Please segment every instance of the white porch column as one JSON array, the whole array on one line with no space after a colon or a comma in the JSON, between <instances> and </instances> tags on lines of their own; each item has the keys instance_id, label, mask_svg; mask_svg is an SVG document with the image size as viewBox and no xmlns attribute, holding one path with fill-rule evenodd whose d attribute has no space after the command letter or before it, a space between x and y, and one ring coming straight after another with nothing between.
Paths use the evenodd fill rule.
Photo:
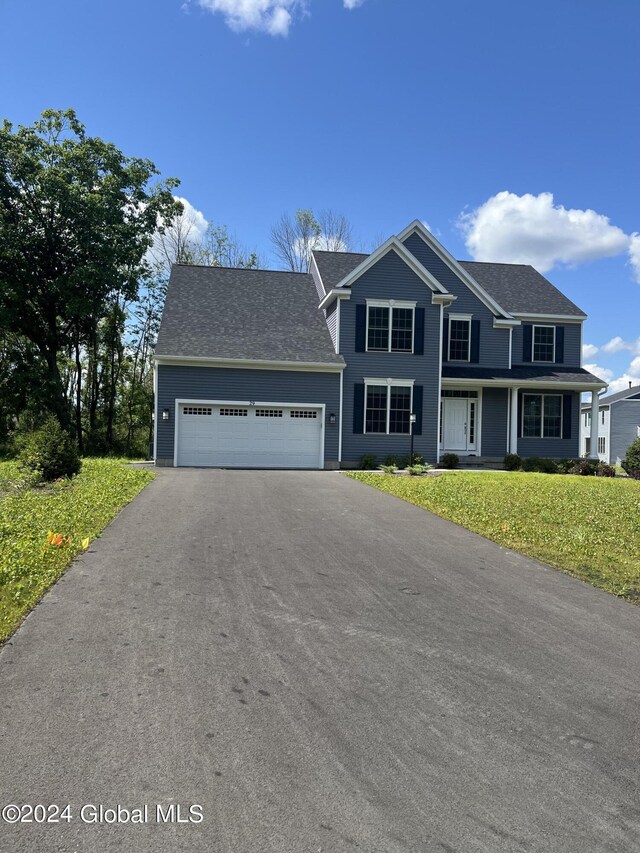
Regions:
<instances>
[{"instance_id":1,"label":"white porch column","mask_svg":"<svg viewBox=\"0 0 640 853\"><path fill-rule=\"evenodd\" d=\"M597 389L591 392L592 396L591 401L591 418L590 441L590 449L589 458L598 460L598 434L599 412L599 398Z\"/></svg>"},{"instance_id":2,"label":"white porch column","mask_svg":"<svg viewBox=\"0 0 640 853\"><path fill-rule=\"evenodd\" d=\"M518 388L511 388L511 395L510 422L509 452L513 454L517 453L518 421Z\"/></svg>"}]
</instances>

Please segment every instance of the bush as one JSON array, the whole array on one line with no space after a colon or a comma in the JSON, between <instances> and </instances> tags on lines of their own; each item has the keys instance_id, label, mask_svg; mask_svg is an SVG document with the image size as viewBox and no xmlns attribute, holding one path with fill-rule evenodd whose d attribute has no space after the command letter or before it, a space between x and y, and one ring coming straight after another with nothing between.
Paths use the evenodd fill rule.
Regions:
<instances>
[{"instance_id":1,"label":"bush","mask_svg":"<svg viewBox=\"0 0 640 853\"><path fill-rule=\"evenodd\" d=\"M614 478L616 474L615 468L604 463L600 463L597 467L595 472L596 476Z\"/></svg>"},{"instance_id":2,"label":"bush","mask_svg":"<svg viewBox=\"0 0 640 853\"><path fill-rule=\"evenodd\" d=\"M622 467L627 473L627 474L635 479L640 479L636 476L632 476L631 471L640 469L640 438L638 438L627 448L625 459L621 462Z\"/></svg>"},{"instance_id":3,"label":"bush","mask_svg":"<svg viewBox=\"0 0 640 853\"><path fill-rule=\"evenodd\" d=\"M53 416L49 416L40 428L24 437L19 455L19 461L22 468L36 475L46 482L65 477L71 477L80 471L81 464L75 440L61 427L57 419Z\"/></svg>"},{"instance_id":4,"label":"bush","mask_svg":"<svg viewBox=\"0 0 640 853\"><path fill-rule=\"evenodd\" d=\"M640 481L640 468L632 468L626 472L631 479L638 480Z\"/></svg>"},{"instance_id":5,"label":"bush","mask_svg":"<svg viewBox=\"0 0 640 853\"><path fill-rule=\"evenodd\" d=\"M377 466L377 458L375 454L365 454L359 458L358 467L361 470L374 470Z\"/></svg>"},{"instance_id":6,"label":"bush","mask_svg":"<svg viewBox=\"0 0 640 853\"><path fill-rule=\"evenodd\" d=\"M569 470L569 474L583 476L591 476L595 475L599 463L593 460L585 459L581 459Z\"/></svg>"},{"instance_id":7,"label":"bush","mask_svg":"<svg viewBox=\"0 0 640 853\"><path fill-rule=\"evenodd\" d=\"M504 466L505 470L510 471L516 471L521 469L522 463L521 457L517 454L507 453L504 458Z\"/></svg>"},{"instance_id":8,"label":"bush","mask_svg":"<svg viewBox=\"0 0 640 853\"><path fill-rule=\"evenodd\" d=\"M580 460L574 459L565 458L558 461L557 464L557 473L562 474L569 474L574 467L578 464Z\"/></svg>"},{"instance_id":9,"label":"bush","mask_svg":"<svg viewBox=\"0 0 640 853\"><path fill-rule=\"evenodd\" d=\"M428 468L424 465L417 464L412 466L407 466L406 469L407 473L411 476L419 476L423 474Z\"/></svg>"},{"instance_id":10,"label":"bush","mask_svg":"<svg viewBox=\"0 0 640 853\"><path fill-rule=\"evenodd\" d=\"M527 457L522 460L522 470L528 472L534 472L552 474L558 473L558 463L553 459L538 457Z\"/></svg>"},{"instance_id":11,"label":"bush","mask_svg":"<svg viewBox=\"0 0 640 853\"><path fill-rule=\"evenodd\" d=\"M398 469L396 465L392 464L383 464L378 467L385 473L388 474L394 474Z\"/></svg>"},{"instance_id":12,"label":"bush","mask_svg":"<svg viewBox=\"0 0 640 853\"><path fill-rule=\"evenodd\" d=\"M405 469L410 463L410 454L407 453L403 455L397 454L388 455L384 460L384 466L394 466L399 469ZM419 454L413 454L413 463L417 465L421 465L425 463L424 457Z\"/></svg>"},{"instance_id":13,"label":"bush","mask_svg":"<svg viewBox=\"0 0 640 853\"><path fill-rule=\"evenodd\" d=\"M459 458L457 454L451 453L445 453L441 458L439 464L441 468L448 469L456 469L459 465Z\"/></svg>"}]
</instances>

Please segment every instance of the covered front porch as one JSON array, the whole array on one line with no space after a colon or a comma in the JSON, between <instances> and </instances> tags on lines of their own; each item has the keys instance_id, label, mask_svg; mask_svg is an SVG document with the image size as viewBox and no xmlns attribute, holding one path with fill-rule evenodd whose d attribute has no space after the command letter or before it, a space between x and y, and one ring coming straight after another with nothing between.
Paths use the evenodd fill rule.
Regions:
<instances>
[{"instance_id":1,"label":"covered front porch","mask_svg":"<svg viewBox=\"0 0 640 853\"><path fill-rule=\"evenodd\" d=\"M525 457L576 458L580 455L580 414L581 394L591 392L591 406L597 412L599 391L607 386L604 382L581 368L568 369L555 367L517 367L507 370L465 367L445 367L443 371L440 400L439 455L454 453L462 459L484 458L501 459L509 452ZM591 447L597 447L598 416L591 420Z\"/></svg>"}]
</instances>

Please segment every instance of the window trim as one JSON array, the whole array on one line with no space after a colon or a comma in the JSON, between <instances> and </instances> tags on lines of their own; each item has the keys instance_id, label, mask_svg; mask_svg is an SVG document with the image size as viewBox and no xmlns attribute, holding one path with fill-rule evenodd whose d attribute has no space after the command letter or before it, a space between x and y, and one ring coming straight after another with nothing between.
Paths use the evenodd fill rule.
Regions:
<instances>
[{"instance_id":1,"label":"window trim","mask_svg":"<svg viewBox=\"0 0 640 853\"><path fill-rule=\"evenodd\" d=\"M521 438L525 440L530 439L541 439L562 440L563 436L564 412L564 395L555 393L530 393L522 393L522 406L521 421L520 425L521 429ZM525 397L537 397L541 397L542 402L541 409L541 417L540 434L535 436L529 435L525 436L524 431L525 401ZM544 436L544 401L546 397L560 397L560 436Z\"/></svg>"},{"instance_id":2,"label":"window trim","mask_svg":"<svg viewBox=\"0 0 640 853\"><path fill-rule=\"evenodd\" d=\"M471 359L471 347L472 325L473 314L449 313L448 316L448 334L446 360L450 362L465 363L470 363ZM457 321L466 322L468 326L467 355L467 359L451 359L451 337L452 321Z\"/></svg>"},{"instance_id":3,"label":"window trim","mask_svg":"<svg viewBox=\"0 0 640 853\"><path fill-rule=\"evenodd\" d=\"M393 387L410 387L410 405L409 412L413 414L413 389L415 380L411 379L402 380L387 378L364 378L363 425L363 434L380 436L387 435L410 435L410 431L407 433L391 433L389 430L390 424L391 398L390 389ZM367 408L368 386L387 386L386 415L386 432L367 432Z\"/></svg>"},{"instance_id":4,"label":"window trim","mask_svg":"<svg viewBox=\"0 0 640 853\"><path fill-rule=\"evenodd\" d=\"M415 353L415 319L417 302L391 299L386 300L366 299L365 352L382 353L391 353L408 355ZM381 349L369 349L369 311L370 307L385 308L389 309L388 346L387 350ZM410 309L412 312L411 350L393 350L391 347L392 343L393 313L393 308L406 309Z\"/></svg>"},{"instance_id":5,"label":"window trim","mask_svg":"<svg viewBox=\"0 0 640 853\"><path fill-rule=\"evenodd\" d=\"M556 363L556 350L557 326L548 324L532 324L531 349L531 363L548 364L552 364ZM543 360L534 358L535 350L535 330L539 328L553 329L553 357L551 360L545 359Z\"/></svg>"}]
</instances>

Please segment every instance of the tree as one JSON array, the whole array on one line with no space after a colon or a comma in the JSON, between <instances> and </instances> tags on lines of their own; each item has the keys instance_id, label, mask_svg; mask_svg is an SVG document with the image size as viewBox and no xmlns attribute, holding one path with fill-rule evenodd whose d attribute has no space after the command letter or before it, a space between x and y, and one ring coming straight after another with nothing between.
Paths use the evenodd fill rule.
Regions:
<instances>
[{"instance_id":1,"label":"tree","mask_svg":"<svg viewBox=\"0 0 640 853\"><path fill-rule=\"evenodd\" d=\"M341 251L349 251L352 241L352 231L349 221L342 215L330 210L321 211L316 218L312 210L302 209L296 211L294 217L284 213L271 230L271 238L275 254L283 264L285 268L295 272L308 272L312 250Z\"/></svg>"},{"instance_id":2,"label":"tree","mask_svg":"<svg viewBox=\"0 0 640 853\"><path fill-rule=\"evenodd\" d=\"M126 157L115 145L87 135L73 110L60 111L47 110L32 127L15 127L5 119L0 130L0 313L5 331L28 340L38 351L46 368L48 405L63 426L70 425L69 394L59 367L60 356L73 354L79 360L81 346L95 337L98 324L114 305L136 299L140 277L147 271L146 256L159 220L169 224L182 208L170 191L179 184L174 178L150 187L150 180L159 172L149 160ZM82 388L74 387L79 400ZM81 383L81 370L74 381Z\"/></svg>"}]
</instances>

